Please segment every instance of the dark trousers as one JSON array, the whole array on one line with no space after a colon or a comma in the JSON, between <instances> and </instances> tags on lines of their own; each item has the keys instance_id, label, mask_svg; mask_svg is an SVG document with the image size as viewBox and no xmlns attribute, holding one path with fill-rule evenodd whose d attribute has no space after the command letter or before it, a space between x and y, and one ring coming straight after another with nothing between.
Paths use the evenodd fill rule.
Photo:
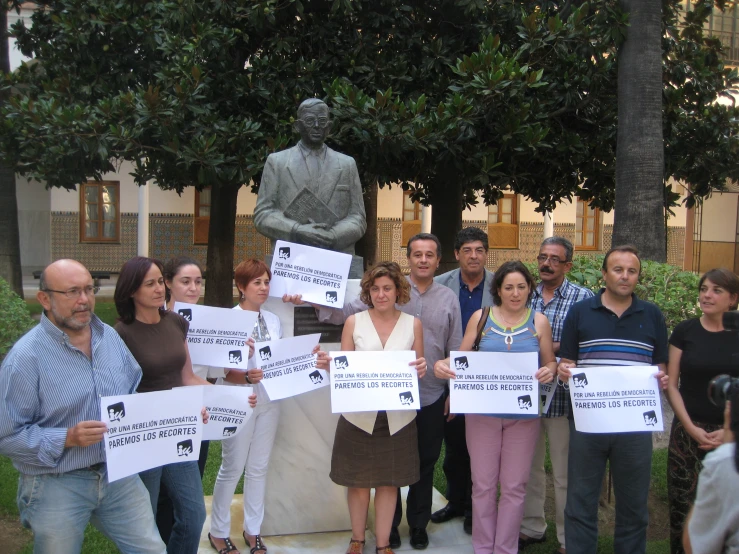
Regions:
<instances>
[{"instance_id":1,"label":"dark trousers","mask_svg":"<svg viewBox=\"0 0 739 554\"><path fill-rule=\"evenodd\" d=\"M174 523L174 510L172 502L164 482L161 482L157 505L156 524L163 542L168 544ZM209 441L202 441L199 457L198 464L201 480L203 476L208 455L209 445Z\"/></svg>"},{"instance_id":2,"label":"dark trousers","mask_svg":"<svg viewBox=\"0 0 739 554\"><path fill-rule=\"evenodd\" d=\"M598 504L607 460L610 461L616 505L616 522L614 534L614 554L644 554L646 550L646 535L648 523L648 496L651 473L652 433L583 433L575 430L574 421L571 420L568 468L568 487L565 514L565 535L568 554L595 554L597 550L598 522Z\"/></svg>"},{"instance_id":3,"label":"dark trousers","mask_svg":"<svg viewBox=\"0 0 739 554\"><path fill-rule=\"evenodd\" d=\"M468 517L472 515L472 484L469 454L467 448L465 418L464 414L458 414L450 421L445 421L444 428L445 457L443 464L443 469L447 482L445 495L450 505L457 511Z\"/></svg>"},{"instance_id":4,"label":"dark trousers","mask_svg":"<svg viewBox=\"0 0 739 554\"><path fill-rule=\"evenodd\" d=\"M444 431L444 410L445 398L443 394L437 401L418 410L416 419L420 465L420 480L414 484L410 486L406 503L406 518L410 527L419 528L426 528L431 516L434 468L440 454ZM399 490L393 522L394 527L398 526L402 518L402 504Z\"/></svg>"}]
</instances>

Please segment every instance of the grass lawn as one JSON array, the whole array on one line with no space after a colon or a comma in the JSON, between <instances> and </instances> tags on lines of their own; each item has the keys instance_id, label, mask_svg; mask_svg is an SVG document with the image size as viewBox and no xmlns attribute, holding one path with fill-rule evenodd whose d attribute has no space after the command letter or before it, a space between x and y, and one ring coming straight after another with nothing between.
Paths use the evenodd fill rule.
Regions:
<instances>
[{"instance_id":1,"label":"grass lawn","mask_svg":"<svg viewBox=\"0 0 739 554\"><path fill-rule=\"evenodd\" d=\"M15 501L18 475L8 458L0 456L0 514L18 518L18 513ZM667 484L666 480L667 452L665 448L654 452L652 460L652 476L651 487L660 500L667 504ZM106 554L116 552L114 545L96 529L88 525L82 550L82 554ZM203 480L204 495L211 495L221 460L221 442L215 441L210 444L209 456ZM551 554L559 546L556 537L554 521L548 521L547 542L527 548L526 554ZM117 317L114 304L109 301L96 302L95 313L105 322L113 326ZM434 476L434 487L443 494L446 487L446 481L441 467L444 454L442 449L442 454L436 466ZM661 554L669 552L669 540L649 541L647 548L647 554ZM612 536L601 536L599 539L598 554L609 554L613 552ZM41 314L41 306L34 302L28 302L29 310L32 314ZM546 472L551 474L551 464L547 453L545 464ZM22 550L23 554L32 554L32 544L30 543ZM243 477L237 486L236 493L240 495L243 491Z\"/></svg>"}]
</instances>

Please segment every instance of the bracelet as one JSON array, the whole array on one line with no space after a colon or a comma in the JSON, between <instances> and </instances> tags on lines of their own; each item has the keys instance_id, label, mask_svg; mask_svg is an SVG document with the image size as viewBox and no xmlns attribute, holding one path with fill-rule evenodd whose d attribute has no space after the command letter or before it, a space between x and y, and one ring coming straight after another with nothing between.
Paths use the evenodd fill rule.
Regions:
<instances>
[{"instance_id":1,"label":"bracelet","mask_svg":"<svg viewBox=\"0 0 739 554\"><path fill-rule=\"evenodd\" d=\"M248 374L248 372L245 372L245 382L248 384L252 384L252 382L249 377Z\"/></svg>"}]
</instances>

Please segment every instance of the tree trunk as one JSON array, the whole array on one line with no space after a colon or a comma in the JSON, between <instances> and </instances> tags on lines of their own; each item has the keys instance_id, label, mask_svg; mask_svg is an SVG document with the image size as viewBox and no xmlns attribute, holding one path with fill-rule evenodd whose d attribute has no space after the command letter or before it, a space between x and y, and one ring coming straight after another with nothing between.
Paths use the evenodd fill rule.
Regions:
<instances>
[{"instance_id":1,"label":"tree trunk","mask_svg":"<svg viewBox=\"0 0 739 554\"><path fill-rule=\"evenodd\" d=\"M379 250L377 236L377 207L378 185L376 181L367 186L363 195L367 224L366 234L359 240L356 246L357 255L364 257L364 268L367 269L378 263Z\"/></svg>"},{"instance_id":2,"label":"tree trunk","mask_svg":"<svg viewBox=\"0 0 739 554\"><path fill-rule=\"evenodd\" d=\"M211 190L211 208L208 237L206 293L204 301L206 305L229 308L233 306L233 280L235 232L235 222L238 192L241 185L214 185Z\"/></svg>"},{"instance_id":3,"label":"tree trunk","mask_svg":"<svg viewBox=\"0 0 739 554\"><path fill-rule=\"evenodd\" d=\"M621 0L622 7L630 16L627 37L619 52L618 67L618 123L616 171L615 217L612 245L635 244L643 258L662 262L666 261L664 214L664 150L662 130L662 103L661 0Z\"/></svg>"},{"instance_id":4,"label":"tree trunk","mask_svg":"<svg viewBox=\"0 0 739 554\"><path fill-rule=\"evenodd\" d=\"M462 190L453 180L449 179L442 183L438 183L431 197L432 214L431 221L431 232L438 237L442 245L442 255L438 273L443 273L459 267L454 255L454 242L457 234L462 228L463 197Z\"/></svg>"},{"instance_id":5,"label":"tree trunk","mask_svg":"<svg viewBox=\"0 0 739 554\"><path fill-rule=\"evenodd\" d=\"M12 289L23 298L21 262L19 239L18 216L15 175L13 169L0 163L0 276L7 281ZM9 46L7 34L7 2L0 9L0 70L5 73L9 73L10 69L9 56ZM5 98L2 98L1 102L5 102Z\"/></svg>"}]
</instances>

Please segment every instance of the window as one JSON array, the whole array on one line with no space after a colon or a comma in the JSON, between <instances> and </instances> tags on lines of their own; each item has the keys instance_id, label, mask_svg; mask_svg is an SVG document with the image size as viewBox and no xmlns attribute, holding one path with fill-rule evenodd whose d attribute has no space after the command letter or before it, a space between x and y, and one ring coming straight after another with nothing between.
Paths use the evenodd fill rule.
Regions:
<instances>
[{"instance_id":1,"label":"window","mask_svg":"<svg viewBox=\"0 0 739 554\"><path fill-rule=\"evenodd\" d=\"M206 188L201 191L196 190L195 195L194 220L194 244L208 244L208 233L210 217L211 201L211 188Z\"/></svg>"},{"instance_id":2,"label":"window","mask_svg":"<svg viewBox=\"0 0 739 554\"><path fill-rule=\"evenodd\" d=\"M518 223L518 208L517 195L513 194L505 194L496 204L488 207L488 233L490 248L509 249L517 249L519 232Z\"/></svg>"},{"instance_id":3,"label":"window","mask_svg":"<svg viewBox=\"0 0 739 554\"><path fill-rule=\"evenodd\" d=\"M109 181L89 182L80 185L80 242L119 242L120 238L120 190L119 182Z\"/></svg>"},{"instance_id":4,"label":"window","mask_svg":"<svg viewBox=\"0 0 739 554\"><path fill-rule=\"evenodd\" d=\"M576 224L575 247L580 250L597 250L599 246L600 216L600 210L592 207L585 201L577 199Z\"/></svg>"},{"instance_id":5,"label":"window","mask_svg":"<svg viewBox=\"0 0 739 554\"><path fill-rule=\"evenodd\" d=\"M735 64L739 63L739 9L735 6L731 6L727 2L727 8L724 12L717 8L714 8L706 21L704 28L706 34L719 39L725 50L726 61L730 64ZM698 0L687 0L683 5L683 9L687 11L694 9L694 6L699 3Z\"/></svg>"},{"instance_id":6,"label":"window","mask_svg":"<svg viewBox=\"0 0 739 554\"><path fill-rule=\"evenodd\" d=\"M406 246L410 238L421 232L421 206L419 202L413 202L411 198L411 191L404 191L403 196L402 240L401 246Z\"/></svg>"}]
</instances>

